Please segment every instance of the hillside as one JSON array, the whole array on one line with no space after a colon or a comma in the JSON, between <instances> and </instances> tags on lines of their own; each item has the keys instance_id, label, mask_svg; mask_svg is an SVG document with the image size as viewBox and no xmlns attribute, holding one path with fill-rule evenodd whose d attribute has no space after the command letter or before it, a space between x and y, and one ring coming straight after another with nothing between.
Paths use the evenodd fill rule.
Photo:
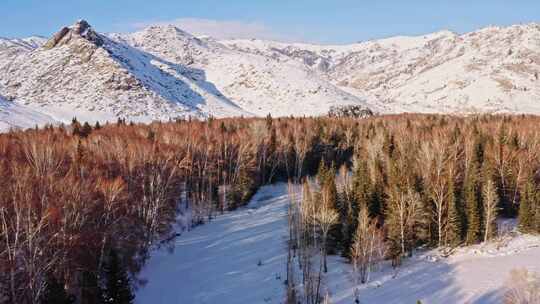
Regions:
<instances>
[{"instance_id":1,"label":"hillside","mask_svg":"<svg viewBox=\"0 0 540 304\"><path fill-rule=\"evenodd\" d=\"M148 122L154 120L166 120L190 116L199 117L264 116L270 113L275 116L297 116L326 114L332 105L347 104L365 105L363 101L320 78L307 68L295 63L284 64L271 58L232 50L219 43L201 40L173 26L151 27L133 34L114 34L104 35L97 32L85 21L81 20L72 26L63 28L46 42L35 38L23 40L4 39L0 49L0 92L9 100L29 107L52 117L58 121L68 122L75 116L82 121L112 121L119 117L134 121Z\"/></svg>"},{"instance_id":2,"label":"hillside","mask_svg":"<svg viewBox=\"0 0 540 304\"><path fill-rule=\"evenodd\" d=\"M152 26L138 32L127 34L99 34L84 20L63 28L49 40L39 37L23 39L0 39L0 93L9 100L51 117L56 121L69 122L74 115L83 121L115 120L119 117L134 121L166 120L189 116L198 117L264 116L269 113L275 116L314 116L326 114L332 106L354 104L381 113L409 112L467 114L474 113L540 113L540 26L536 24L518 25L503 28L491 27L461 35L446 31L415 37L395 37L346 45L317 45L256 40L217 40L209 37L199 38L173 26Z\"/></svg>"},{"instance_id":3,"label":"hillside","mask_svg":"<svg viewBox=\"0 0 540 304\"><path fill-rule=\"evenodd\" d=\"M505 27L491 27L461 35L446 31L415 37L396 37L353 44L333 46L301 44L288 44L258 40L230 40L222 42L234 49L275 58L283 62L295 61L301 63L340 88L358 96L365 96L371 104L378 104L388 112L467 113L487 112L540 113L540 80L538 75L540 71L540 24L528 24Z\"/></svg>"},{"instance_id":4,"label":"hillside","mask_svg":"<svg viewBox=\"0 0 540 304\"><path fill-rule=\"evenodd\" d=\"M0 66L0 92L10 100L31 107L49 115L60 121L69 121L71 117L78 117L81 121L112 120L121 117L134 121L166 120L189 115L203 117L210 115L231 116L247 114L210 87L204 80L192 77L198 72L192 69L165 61L142 51L114 41L96 32L83 20L72 26L63 28L41 47L3 60Z\"/></svg>"},{"instance_id":5,"label":"hillside","mask_svg":"<svg viewBox=\"0 0 540 304\"><path fill-rule=\"evenodd\" d=\"M1 95L0 98L0 130L8 130L12 128L30 128L50 123L56 123L56 121L51 117L45 114L39 112L32 109L16 103L6 101Z\"/></svg>"}]
</instances>

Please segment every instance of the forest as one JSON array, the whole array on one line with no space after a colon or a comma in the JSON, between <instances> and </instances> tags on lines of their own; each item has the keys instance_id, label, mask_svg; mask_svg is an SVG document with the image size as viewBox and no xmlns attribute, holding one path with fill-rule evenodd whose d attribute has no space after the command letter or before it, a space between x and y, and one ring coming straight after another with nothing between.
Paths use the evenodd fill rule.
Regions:
<instances>
[{"instance_id":1,"label":"forest","mask_svg":"<svg viewBox=\"0 0 540 304\"><path fill-rule=\"evenodd\" d=\"M291 187L301 187L301 203L291 202L289 217L290 227L289 256L300 265L304 291L297 292L293 279L288 279L288 301L293 304L301 296L304 303L322 303L318 288L321 274L326 271L326 254L341 254L353 264L360 283L364 283L377 263L389 259L396 268L417 248L443 248L450 253L456 247L488 241L496 234L496 220L502 217L518 218L519 229L525 233L540 233L539 158L540 148L540 117L491 115L460 117L437 115L404 114L355 118L341 116L310 118L239 118L177 121L135 124L124 121L92 125L73 120L72 124L0 134L0 303L132 303L136 276L154 248L175 237L173 226L178 215L189 211L192 226L204 224L218 214L244 206L260 186L279 181L291 181ZM319 265L312 265L312 257L320 253L324 257Z\"/></svg>"}]
</instances>

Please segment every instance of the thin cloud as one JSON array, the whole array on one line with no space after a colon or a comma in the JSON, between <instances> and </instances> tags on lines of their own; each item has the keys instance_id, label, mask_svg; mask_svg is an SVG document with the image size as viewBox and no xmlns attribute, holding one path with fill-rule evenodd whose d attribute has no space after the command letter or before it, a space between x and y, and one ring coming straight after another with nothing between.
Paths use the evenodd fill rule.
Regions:
<instances>
[{"instance_id":1,"label":"thin cloud","mask_svg":"<svg viewBox=\"0 0 540 304\"><path fill-rule=\"evenodd\" d=\"M301 38L286 34L279 33L261 23L255 22L248 22L232 20L223 21L217 20L194 18L180 18L174 20L150 22L138 22L131 24L131 27L136 30L145 28L154 25L174 25L183 30L197 36L209 36L218 39L249 39L254 38L258 39L284 41L288 42L302 40Z\"/></svg>"}]
</instances>

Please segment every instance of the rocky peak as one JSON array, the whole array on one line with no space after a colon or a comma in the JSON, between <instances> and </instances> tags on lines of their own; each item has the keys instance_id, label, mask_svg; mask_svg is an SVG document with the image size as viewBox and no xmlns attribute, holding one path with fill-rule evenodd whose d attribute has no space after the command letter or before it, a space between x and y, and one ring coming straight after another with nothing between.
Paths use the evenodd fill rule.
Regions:
<instances>
[{"instance_id":1,"label":"rocky peak","mask_svg":"<svg viewBox=\"0 0 540 304\"><path fill-rule=\"evenodd\" d=\"M79 20L73 25L69 27L64 27L45 43L43 47L46 49L50 49L55 47L64 45L76 39L82 39L86 40L99 47L103 45L104 41L102 37L96 32L93 29L87 21L83 20Z\"/></svg>"}]
</instances>

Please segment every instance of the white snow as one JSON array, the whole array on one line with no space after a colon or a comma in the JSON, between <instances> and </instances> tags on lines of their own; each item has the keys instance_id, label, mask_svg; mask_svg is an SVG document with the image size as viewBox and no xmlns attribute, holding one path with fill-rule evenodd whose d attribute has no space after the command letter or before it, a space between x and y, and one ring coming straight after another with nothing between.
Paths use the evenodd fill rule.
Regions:
<instances>
[{"instance_id":1,"label":"white snow","mask_svg":"<svg viewBox=\"0 0 540 304\"><path fill-rule=\"evenodd\" d=\"M0 93L16 103L25 105L63 121L69 121L74 116L84 116L93 121L121 117L136 121L166 120L187 115L201 117L264 116L270 113L274 116L314 116L326 114L331 106L352 104L366 106L377 112L388 113L414 112L467 114L474 113L540 113L540 25L532 23L507 27L491 27L461 35L445 31L414 37L394 37L345 45L318 45L257 40L218 40L210 38L198 38L173 26L154 26L135 33L101 35L106 44L96 49L81 39L75 39L66 45L48 50L42 48L43 38L10 39L0 38Z\"/></svg>"},{"instance_id":2,"label":"white snow","mask_svg":"<svg viewBox=\"0 0 540 304\"><path fill-rule=\"evenodd\" d=\"M5 132L13 128L13 129L22 128L22 129L35 127L36 126L42 126L51 123L56 123L57 121L52 117L19 104L7 101L2 97L0 95L0 132Z\"/></svg>"},{"instance_id":3,"label":"white snow","mask_svg":"<svg viewBox=\"0 0 540 304\"><path fill-rule=\"evenodd\" d=\"M141 273L141 278L148 283L137 291L136 303L189 303L193 304L212 303L254 303L283 303L285 288L284 281L285 277L287 228L286 209L288 200L287 187L284 183L262 188L247 207L218 217L210 222L182 235L175 240L173 254L162 248L155 252ZM396 271L386 262L372 274L368 284L358 286L361 303L380 304L416 303L419 299L425 304L436 303L470 303L483 304L500 303L504 292L504 286L511 270L523 268L540 273L540 236L522 235L501 225L500 230L505 233L490 243L460 248L450 255L441 250L420 250L411 258L405 260L403 266ZM352 268L342 257L330 256L329 261L329 271L323 280L323 293L328 291L334 304L354 304ZM509 226L515 227L515 221L511 221Z\"/></svg>"},{"instance_id":4,"label":"white snow","mask_svg":"<svg viewBox=\"0 0 540 304\"><path fill-rule=\"evenodd\" d=\"M532 23L501 28L488 28L462 35L446 31L414 37L395 37L347 45L325 45L291 44L259 40L226 40L220 42L233 49L274 58L282 62L294 61L304 65L326 80L352 95L365 97L369 105L384 112L464 113L491 112L518 113L540 113L540 77L540 25Z\"/></svg>"},{"instance_id":5,"label":"white snow","mask_svg":"<svg viewBox=\"0 0 540 304\"><path fill-rule=\"evenodd\" d=\"M449 256L438 250L420 251L411 258L406 260L403 266L396 271L386 262L379 271L373 272L369 283L359 286L360 303L379 303L383 304L414 303L420 299L424 304L453 303L468 303L483 304L502 303L506 284L511 270L524 268L530 271L540 273L540 236L523 235L513 232L490 243L461 248ZM352 279L352 267L341 258L332 257L329 261L329 273L326 280L334 304L345 304L354 303L353 293L355 288Z\"/></svg>"},{"instance_id":6,"label":"white snow","mask_svg":"<svg viewBox=\"0 0 540 304\"><path fill-rule=\"evenodd\" d=\"M136 303L143 304L153 303L160 304L188 303L192 304L215 303L225 304L234 303L246 303L253 304L262 303L279 304L284 300L284 288L286 257L287 223L286 216L288 197L286 183L262 187L245 208L219 216L208 223L183 234L175 240L173 253L168 252L165 248L155 251L140 275L142 279L147 280L147 284L139 289L136 294Z\"/></svg>"}]
</instances>

